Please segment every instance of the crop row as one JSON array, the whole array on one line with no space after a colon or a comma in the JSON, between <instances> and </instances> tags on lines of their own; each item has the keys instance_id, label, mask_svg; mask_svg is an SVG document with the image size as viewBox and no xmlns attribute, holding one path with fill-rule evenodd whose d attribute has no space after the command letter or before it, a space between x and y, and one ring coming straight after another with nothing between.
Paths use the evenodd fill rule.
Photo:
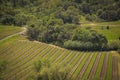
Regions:
<instances>
[{"instance_id":1,"label":"crop row","mask_svg":"<svg viewBox=\"0 0 120 80\"><path fill-rule=\"evenodd\" d=\"M64 64L70 65L71 69L69 76L74 80L85 79L89 79L100 78L108 80L115 78L113 79L117 80L118 78L118 64L117 66L118 61L116 57L112 57L112 54L105 52L98 53L94 52L83 52L73 51L65 49L58 48L51 46L48 45L43 43L39 43L28 41L16 41L16 42L12 44L7 46L5 50L5 48L4 46L1 50L0 48L0 57L1 59L5 59L9 62L8 63L9 68L5 70L5 72L3 76L5 79L6 80L15 80L17 79L24 80L30 75L34 74L34 65L33 67L34 62L40 60L44 59L48 59L51 63L52 65L57 64L61 65ZM112 75L112 77L109 76ZM0 46L1 47L4 45ZM112 74L111 72L112 70Z\"/></svg>"}]
</instances>

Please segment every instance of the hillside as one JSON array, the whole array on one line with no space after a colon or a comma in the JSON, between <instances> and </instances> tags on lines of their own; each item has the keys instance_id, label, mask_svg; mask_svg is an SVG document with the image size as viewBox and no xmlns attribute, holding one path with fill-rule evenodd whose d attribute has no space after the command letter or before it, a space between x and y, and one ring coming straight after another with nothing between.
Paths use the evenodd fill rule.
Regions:
<instances>
[{"instance_id":1,"label":"hillside","mask_svg":"<svg viewBox=\"0 0 120 80\"><path fill-rule=\"evenodd\" d=\"M120 80L120 0L0 0L0 80Z\"/></svg>"},{"instance_id":2,"label":"hillside","mask_svg":"<svg viewBox=\"0 0 120 80\"><path fill-rule=\"evenodd\" d=\"M7 68L2 75L2 77L6 80L26 80L26 78L33 74L35 74L34 69L34 62L38 60L47 59L53 64L51 65L60 64L65 64L70 66L71 68L70 74L69 74L73 79L74 80L87 79L94 80L92 79L99 80L97 79L114 80L119 80L119 73L120 66L118 66L118 64L120 65L119 61L119 57L115 56L116 54L117 56L116 52L83 52L73 51L61 48L54 46L52 46L48 44L42 43L35 41L30 41L28 40L24 37L20 35L18 35L9 39L4 42L0 42L0 59L3 59L7 61Z\"/></svg>"}]
</instances>

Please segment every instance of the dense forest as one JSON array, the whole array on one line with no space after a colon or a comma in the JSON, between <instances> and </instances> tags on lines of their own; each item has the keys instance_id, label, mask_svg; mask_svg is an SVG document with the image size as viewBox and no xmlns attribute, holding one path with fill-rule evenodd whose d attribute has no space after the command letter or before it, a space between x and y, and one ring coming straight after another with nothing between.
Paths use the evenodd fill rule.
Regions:
<instances>
[{"instance_id":1,"label":"dense forest","mask_svg":"<svg viewBox=\"0 0 120 80\"><path fill-rule=\"evenodd\" d=\"M28 33L28 38L32 40L37 40L43 42L49 43L70 49L83 50L108 50L112 49L116 50L119 48L117 47L112 47L108 45L108 41L105 36L104 36L100 34L95 31L88 29L84 29L78 26L82 24L81 20L81 16L86 18L85 19L88 21L95 21L99 22L104 21L115 21L120 19L120 0L0 0L0 22L1 24L14 25L21 26L28 25L28 30L27 35Z\"/></svg>"}]
</instances>

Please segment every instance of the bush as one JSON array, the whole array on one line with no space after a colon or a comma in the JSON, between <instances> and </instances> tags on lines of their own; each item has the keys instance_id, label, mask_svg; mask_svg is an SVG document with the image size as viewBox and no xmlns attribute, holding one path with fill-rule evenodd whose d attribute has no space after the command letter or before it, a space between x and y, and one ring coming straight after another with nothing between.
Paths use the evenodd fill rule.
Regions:
<instances>
[{"instance_id":1,"label":"bush","mask_svg":"<svg viewBox=\"0 0 120 80\"><path fill-rule=\"evenodd\" d=\"M116 50L120 49L120 41L113 41L109 43L108 44L108 50Z\"/></svg>"},{"instance_id":2,"label":"bush","mask_svg":"<svg viewBox=\"0 0 120 80\"><path fill-rule=\"evenodd\" d=\"M15 25L19 26L26 25L27 21L27 15L20 13L22 14L19 14L15 15Z\"/></svg>"},{"instance_id":3,"label":"bush","mask_svg":"<svg viewBox=\"0 0 120 80\"><path fill-rule=\"evenodd\" d=\"M64 47L68 49L82 50L86 50L90 51L93 50L94 44L90 42L86 42L74 41L69 40L65 42L64 43Z\"/></svg>"},{"instance_id":4,"label":"bush","mask_svg":"<svg viewBox=\"0 0 120 80\"><path fill-rule=\"evenodd\" d=\"M49 61L47 59L42 61L40 60L37 62L35 62L35 71L36 71L35 75L28 77L28 79L26 80L71 80L69 76L68 78L69 70L70 72L70 67L69 67L65 65L57 65L59 64L52 66L54 65L51 65Z\"/></svg>"},{"instance_id":5,"label":"bush","mask_svg":"<svg viewBox=\"0 0 120 80\"><path fill-rule=\"evenodd\" d=\"M40 33L39 27L36 27L33 23L29 28L28 26L27 34L29 39L33 39L37 40L38 39L39 31Z\"/></svg>"},{"instance_id":6,"label":"bush","mask_svg":"<svg viewBox=\"0 0 120 80\"><path fill-rule=\"evenodd\" d=\"M120 55L120 47L117 51Z\"/></svg>"},{"instance_id":7,"label":"bush","mask_svg":"<svg viewBox=\"0 0 120 80\"><path fill-rule=\"evenodd\" d=\"M90 40L91 36L91 32L88 30L81 28L75 28L77 29L73 30L72 40L76 40L85 42Z\"/></svg>"},{"instance_id":8,"label":"bush","mask_svg":"<svg viewBox=\"0 0 120 80\"><path fill-rule=\"evenodd\" d=\"M3 16L3 17L1 21L2 24L5 24L10 25L15 23L15 19L14 16L10 15L7 15Z\"/></svg>"},{"instance_id":9,"label":"bush","mask_svg":"<svg viewBox=\"0 0 120 80\"><path fill-rule=\"evenodd\" d=\"M102 12L100 16L99 17L107 21L113 21L118 20L119 17L118 16L117 12L113 10L107 10L103 12Z\"/></svg>"},{"instance_id":10,"label":"bush","mask_svg":"<svg viewBox=\"0 0 120 80\"><path fill-rule=\"evenodd\" d=\"M69 40L65 42L64 43L64 47L68 49L74 49L79 50L81 47L82 43L81 43L77 41L73 41Z\"/></svg>"}]
</instances>

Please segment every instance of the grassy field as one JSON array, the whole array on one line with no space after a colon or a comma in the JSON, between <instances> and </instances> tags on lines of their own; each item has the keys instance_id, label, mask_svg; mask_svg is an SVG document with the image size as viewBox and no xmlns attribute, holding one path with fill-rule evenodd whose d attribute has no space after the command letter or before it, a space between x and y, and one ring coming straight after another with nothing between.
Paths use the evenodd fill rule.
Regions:
<instances>
[{"instance_id":1,"label":"grassy field","mask_svg":"<svg viewBox=\"0 0 120 80\"><path fill-rule=\"evenodd\" d=\"M117 22L103 22L99 23L95 22L90 22L81 24L81 26L85 28L89 28L98 32L99 33L105 35L103 36L107 36L105 37L109 40L107 41L119 40L120 34L120 21L115 21ZM109 29L107 29L107 26L109 26Z\"/></svg>"},{"instance_id":2,"label":"grassy field","mask_svg":"<svg viewBox=\"0 0 120 80\"><path fill-rule=\"evenodd\" d=\"M22 28L20 27L8 26L0 25L0 40L8 36L19 32L22 31Z\"/></svg>"},{"instance_id":3,"label":"grassy field","mask_svg":"<svg viewBox=\"0 0 120 80\"><path fill-rule=\"evenodd\" d=\"M7 41L0 42L0 59L2 59L6 60L8 64L6 65L8 66L3 75L1 76L6 80L26 80L27 77L33 74L34 74L34 70L33 66L34 62L40 59L44 59L45 58L49 59L49 61L53 64L51 65L58 64L66 64L72 67L70 72L71 78L75 79L73 80L86 79L91 79L89 80L104 78L100 75L102 74L101 72L103 68L103 66L107 66L104 71L105 71L105 80L109 80L113 79L110 77L115 74L112 74L113 71L114 72L111 67L118 68L117 65L118 64L112 65L112 54L117 54L114 52L115 53L109 52L83 52L73 51L57 47L49 45L49 44L42 43L34 41L30 41L28 40L24 37L20 35L18 35L11 37L12 38L5 40ZM106 58L105 54L108 54L108 61L106 64L102 64L104 63L104 59ZM120 79L118 77L114 76L116 79ZM89 77L89 75L92 75L92 77ZM93 67L94 69L94 71L92 71ZM109 73L110 71L112 73L111 74ZM100 58L97 57L99 56ZM118 63L119 65L119 60ZM100 54L102 55L99 55ZM118 72L119 74L119 71ZM94 72L94 75L93 73Z\"/></svg>"},{"instance_id":4,"label":"grassy field","mask_svg":"<svg viewBox=\"0 0 120 80\"><path fill-rule=\"evenodd\" d=\"M108 40L110 41L115 40L119 40L120 36L120 26L110 26L110 28L108 30L104 25L103 28L100 26L96 26L98 27L94 27L93 30L95 30L99 32L101 34L105 35Z\"/></svg>"}]
</instances>

